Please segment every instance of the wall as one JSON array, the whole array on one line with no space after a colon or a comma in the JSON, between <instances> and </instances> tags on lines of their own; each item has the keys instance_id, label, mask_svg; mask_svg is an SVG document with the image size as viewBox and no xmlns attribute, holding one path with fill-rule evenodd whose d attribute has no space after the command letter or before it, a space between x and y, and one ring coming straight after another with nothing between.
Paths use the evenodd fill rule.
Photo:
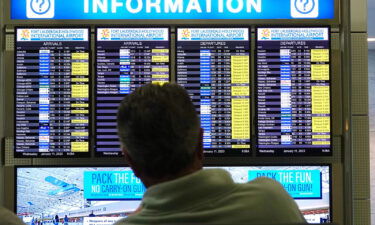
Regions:
<instances>
[{"instance_id":1,"label":"wall","mask_svg":"<svg viewBox=\"0 0 375 225\"><path fill-rule=\"evenodd\" d=\"M369 66L368 65L369 73L369 107L370 127L369 126L370 133L370 168L371 174L370 172L371 180L371 220L373 225L375 224L375 50L369 50L368 58Z\"/></svg>"},{"instance_id":2,"label":"wall","mask_svg":"<svg viewBox=\"0 0 375 225\"><path fill-rule=\"evenodd\" d=\"M350 53L351 65L343 65L344 89L349 88L345 91L350 94L349 100L351 103L351 108L343 114L349 113L350 117L344 118L348 131L344 133L344 138L350 141L345 141L344 150L345 173L346 181L345 199L352 199L352 205L346 203L344 207L348 208L352 206L352 209L344 212L353 214L352 223L356 225L370 224L370 178L369 173L370 169L369 148L369 130L368 101L368 59L367 55L368 51L367 44L367 0L350 0L351 6L350 11L351 19L350 23L351 27L350 31L351 39L351 51L344 54ZM346 20L345 15L342 15L342 21ZM349 224L348 219L345 223ZM346 0L342 0L344 3Z\"/></svg>"}]
</instances>

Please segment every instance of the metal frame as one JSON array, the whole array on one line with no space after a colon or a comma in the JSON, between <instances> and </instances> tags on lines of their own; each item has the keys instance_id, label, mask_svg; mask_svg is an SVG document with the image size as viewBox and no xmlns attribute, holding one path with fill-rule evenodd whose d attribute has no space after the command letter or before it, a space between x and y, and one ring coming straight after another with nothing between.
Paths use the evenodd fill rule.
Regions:
<instances>
[{"instance_id":1,"label":"metal frame","mask_svg":"<svg viewBox=\"0 0 375 225\"><path fill-rule=\"evenodd\" d=\"M342 19L340 29L340 36L342 52L342 62L347 62L342 64L342 76L343 82L342 89L343 87L342 95L343 103L342 107L343 115L343 135L342 144L344 152L342 153L344 168L344 197L344 220L346 225L350 225L354 224L353 207L353 170L353 163L352 140L352 115L351 117L352 111L351 107L352 99L352 80L351 73L352 69L351 64L351 6L351 0L342 0L341 10L342 14Z\"/></svg>"},{"instance_id":2,"label":"metal frame","mask_svg":"<svg viewBox=\"0 0 375 225\"><path fill-rule=\"evenodd\" d=\"M3 205L4 198L3 198L5 178L4 173L4 169L2 165L4 165L5 157L5 141L3 140L4 120L4 111L2 106L4 105L4 69L3 64L4 60L4 55L3 53L5 49L4 41L5 35L0 35L0 205ZM5 10L4 7L4 1L0 1L0 9L0 14L3 14ZM0 30L3 31L4 27L4 20L0 18Z\"/></svg>"}]
</instances>

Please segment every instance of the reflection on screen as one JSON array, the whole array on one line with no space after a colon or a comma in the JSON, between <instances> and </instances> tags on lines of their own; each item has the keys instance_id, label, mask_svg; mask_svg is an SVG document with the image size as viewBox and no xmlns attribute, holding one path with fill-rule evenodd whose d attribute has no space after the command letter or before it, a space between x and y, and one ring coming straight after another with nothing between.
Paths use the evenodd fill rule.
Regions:
<instances>
[{"instance_id":1,"label":"reflection on screen","mask_svg":"<svg viewBox=\"0 0 375 225\"><path fill-rule=\"evenodd\" d=\"M125 96L144 84L150 83L157 84L163 84L169 81L170 68L169 49L169 32L168 28L98 28L96 38L96 68L97 72L96 81L96 150L96 154L100 156L114 156L121 155L119 140L117 134L116 115L119 104Z\"/></svg>"},{"instance_id":2,"label":"reflection on screen","mask_svg":"<svg viewBox=\"0 0 375 225\"><path fill-rule=\"evenodd\" d=\"M258 155L331 155L330 80L330 47L329 28L257 28L257 35L256 53L257 59L256 65L257 79L257 115Z\"/></svg>"},{"instance_id":3,"label":"reflection on screen","mask_svg":"<svg viewBox=\"0 0 375 225\"><path fill-rule=\"evenodd\" d=\"M137 179L129 168L110 167L106 168L102 167L95 168L87 167L51 168L44 167L38 168L17 168L17 215L21 217L25 223L30 224L33 218L45 222L42 224L51 224L56 216L61 220L67 215L70 223L75 225L102 224L104 220L124 218L137 209L140 204L145 188L138 178ZM330 216L330 172L328 166L280 166L276 167L262 166L252 167L219 167L228 171L236 183L245 183L261 176L266 176L278 180L291 195L295 198L298 205L307 220L312 223L329 222ZM208 167L204 169L216 168Z\"/></svg>"},{"instance_id":4,"label":"reflection on screen","mask_svg":"<svg viewBox=\"0 0 375 225\"><path fill-rule=\"evenodd\" d=\"M90 107L89 88L89 52L90 48L89 37L89 29L56 29L52 28L40 29L18 28L15 53L15 76L15 153L15 157L48 157L89 155L89 111Z\"/></svg>"},{"instance_id":5,"label":"reflection on screen","mask_svg":"<svg viewBox=\"0 0 375 225\"><path fill-rule=\"evenodd\" d=\"M201 125L203 129L203 142L204 152L207 156L222 155L220 156L246 155L250 155L250 78L249 73L250 63L249 48L250 50L249 32L249 28L178 28L177 33L177 75L176 79L178 84L184 87L188 92L198 113L200 114Z\"/></svg>"}]
</instances>

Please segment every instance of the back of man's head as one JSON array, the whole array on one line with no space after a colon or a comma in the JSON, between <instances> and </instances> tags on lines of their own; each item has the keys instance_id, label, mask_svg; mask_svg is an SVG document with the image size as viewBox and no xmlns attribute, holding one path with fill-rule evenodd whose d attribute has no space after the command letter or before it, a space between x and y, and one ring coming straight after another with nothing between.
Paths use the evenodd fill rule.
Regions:
<instances>
[{"instance_id":1,"label":"back of man's head","mask_svg":"<svg viewBox=\"0 0 375 225\"><path fill-rule=\"evenodd\" d=\"M139 168L141 168L143 174L149 177L157 179L177 175L192 164L199 141L200 131L200 125L198 116L188 94L185 89L175 84L156 85L148 84L139 88L123 99L119 107L118 118L118 131L121 143L131 158L133 163Z\"/></svg>"}]
</instances>

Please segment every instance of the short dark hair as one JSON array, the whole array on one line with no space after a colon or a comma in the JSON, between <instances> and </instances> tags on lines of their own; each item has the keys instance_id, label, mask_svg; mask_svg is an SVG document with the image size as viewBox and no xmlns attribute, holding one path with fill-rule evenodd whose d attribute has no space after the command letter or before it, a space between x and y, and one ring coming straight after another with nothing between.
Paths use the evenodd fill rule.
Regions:
<instances>
[{"instance_id":1,"label":"short dark hair","mask_svg":"<svg viewBox=\"0 0 375 225\"><path fill-rule=\"evenodd\" d=\"M123 99L120 105L117 117L118 127L118 132L121 143L125 146L135 165L146 175L153 178L161 178L176 175L191 164L192 164L195 151L198 144L200 128L199 119L194 106L186 90L180 86L175 84L164 84L163 86L151 84L147 84L137 89Z\"/></svg>"}]
</instances>

